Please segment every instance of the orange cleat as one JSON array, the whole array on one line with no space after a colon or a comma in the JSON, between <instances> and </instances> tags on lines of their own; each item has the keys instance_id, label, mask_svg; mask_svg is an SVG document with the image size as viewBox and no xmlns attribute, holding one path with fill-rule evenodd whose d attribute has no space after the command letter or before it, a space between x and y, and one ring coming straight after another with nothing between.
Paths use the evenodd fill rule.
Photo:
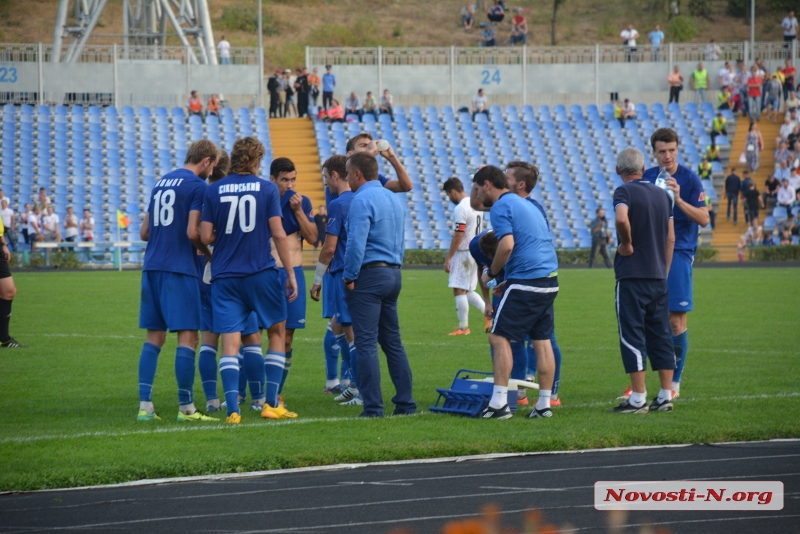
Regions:
<instances>
[{"instance_id":1,"label":"orange cleat","mask_svg":"<svg viewBox=\"0 0 800 534\"><path fill-rule=\"evenodd\" d=\"M490 333L493 325L493 322L491 318L486 317L484 318L485 322L485 333Z\"/></svg>"},{"instance_id":2,"label":"orange cleat","mask_svg":"<svg viewBox=\"0 0 800 534\"><path fill-rule=\"evenodd\" d=\"M561 407L561 402L560 398L556 398L556 399L551 398L550 405L552 407Z\"/></svg>"},{"instance_id":3,"label":"orange cleat","mask_svg":"<svg viewBox=\"0 0 800 534\"><path fill-rule=\"evenodd\" d=\"M464 329L458 328L452 332L447 335L451 336L455 336L468 335L471 333L469 328Z\"/></svg>"},{"instance_id":4,"label":"orange cleat","mask_svg":"<svg viewBox=\"0 0 800 534\"><path fill-rule=\"evenodd\" d=\"M622 401L627 400L631 397L632 391L632 386L628 386L627 388L621 396L617 397L616 401Z\"/></svg>"},{"instance_id":5,"label":"orange cleat","mask_svg":"<svg viewBox=\"0 0 800 534\"><path fill-rule=\"evenodd\" d=\"M529 401L527 397L523 397L523 398L518 399L517 403L519 407L520 406L525 406L529 405Z\"/></svg>"}]
</instances>

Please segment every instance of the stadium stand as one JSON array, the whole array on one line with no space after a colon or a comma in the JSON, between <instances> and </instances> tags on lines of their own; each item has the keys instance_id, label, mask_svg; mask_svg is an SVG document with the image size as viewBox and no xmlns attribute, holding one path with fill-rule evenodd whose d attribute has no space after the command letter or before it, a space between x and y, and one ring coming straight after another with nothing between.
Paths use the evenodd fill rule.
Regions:
<instances>
[{"instance_id":1,"label":"stadium stand","mask_svg":"<svg viewBox=\"0 0 800 534\"><path fill-rule=\"evenodd\" d=\"M450 206L439 185L449 176L458 176L469 190L473 169L480 164L503 166L514 159L534 162L541 171L541 182L532 195L547 207L557 246L567 249L591 247L588 225L599 205L611 213L612 191L622 182L615 172L615 154L627 146L637 147L647 155L648 165L655 165L648 146L649 135L658 127L674 127L681 137L680 160L695 169L709 140L707 133L715 110L708 102L700 108L689 102L683 106L637 105L637 119L626 121L624 128L613 117L613 106L521 106L491 107L488 116L455 112L450 106L421 108L396 106L394 123L387 115L364 115L362 123L353 115L344 123L313 122L313 136L320 163L334 153L344 153L346 140L362 130L390 142L407 168L413 184L407 206L406 249L448 248L450 243ZM204 124L198 115L187 118L184 108L87 107L4 106L2 116L2 188L16 208L29 201L40 187L45 187L55 200L56 212L63 221L68 204L79 214L87 207L96 221L96 241L138 240L141 221L152 188L158 178L183 162L188 143L206 137L229 151L237 137L255 135L267 148L262 175L273 158L270 125L264 108L222 108L219 118L210 115ZM116 213L118 209L129 216L132 224L117 237ZM726 160L730 143L723 135L716 138ZM715 202L717 197L711 181L705 181L706 190ZM396 177L389 163L381 162L383 174ZM715 161L714 175L721 178L722 166ZM108 254L98 261L108 261Z\"/></svg>"}]
</instances>

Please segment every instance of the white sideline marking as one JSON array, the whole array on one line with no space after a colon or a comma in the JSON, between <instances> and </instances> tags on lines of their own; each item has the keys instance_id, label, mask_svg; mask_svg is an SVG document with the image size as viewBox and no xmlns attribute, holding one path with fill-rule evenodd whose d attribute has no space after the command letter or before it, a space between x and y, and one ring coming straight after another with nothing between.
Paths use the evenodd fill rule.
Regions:
<instances>
[{"instance_id":1,"label":"white sideline marking","mask_svg":"<svg viewBox=\"0 0 800 534\"><path fill-rule=\"evenodd\" d=\"M22 443L53 440L75 439L91 437L122 437L147 434L166 434L180 432L229 431L236 431L240 428L262 427L266 425L273 426L299 425L317 423L363 422L362 419L352 416L347 417L313 418L303 418L282 420L273 422L246 423L235 426L205 424L201 426L173 426L161 428L114 432L107 431L85 432L81 433L32 436L17 436L0 438L0 444L9 443ZM680 397L678 403L767 399L800 397L800 392L784 392L775 394L724 396L702 398ZM594 402L588 403L567 404L557 410L564 410L583 408L610 407L614 402ZM423 410L407 417L425 417L438 414Z\"/></svg>"}]
</instances>

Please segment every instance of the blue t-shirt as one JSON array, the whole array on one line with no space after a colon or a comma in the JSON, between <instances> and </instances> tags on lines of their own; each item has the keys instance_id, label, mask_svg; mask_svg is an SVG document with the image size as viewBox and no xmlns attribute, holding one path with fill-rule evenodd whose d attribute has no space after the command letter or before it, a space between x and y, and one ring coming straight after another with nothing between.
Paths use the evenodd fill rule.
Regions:
<instances>
[{"instance_id":1,"label":"blue t-shirt","mask_svg":"<svg viewBox=\"0 0 800 534\"><path fill-rule=\"evenodd\" d=\"M527 280L547 277L557 271L557 256L549 233L547 221L540 210L514 193L509 192L502 195L491 209L491 219L498 241L509 234L513 236L515 245L505 265L506 279L518 279Z\"/></svg>"},{"instance_id":2,"label":"blue t-shirt","mask_svg":"<svg viewBox=\"0 0 800 534\"><path fill-rule=\"evenodd\" d=\"M328 212L328 220L326 233L337 236L338 240L334 255L330 265L330 272L334 274L344 270L344 258L347 242L347 235L346 222L353 196L353 191L346 191L335 198L330 204Z\"/></svg>"},{"instance_id":3,"label":"blue t-shirt","mask_svg":"<svg viewBox=\"0 0 800 534\"><path fill-rule=\"evenodd\" d=\"M275 261L271 255L269 218L281 216L280 200L277 185L256 176L234 174L220 180L207 188L203 206L202 221L214 223L216 235L212 260L212 282L218 278L243 277L275 267Z\"/></svg>"},{"instance_id":4,"label":"blue t-shirt","mask_svg":"<svg viewBox=\"0 0 800 534\"><path fill-rule=\"evenodd\" d=\"M660 46L664 39L664 35L663 31L654 31L649 32L649 38L653 46Z\"/></svg>"},{"instance_id":5,"label":"blue t-shirt","mask_svg":"<svg viewBox=\"0 0 800 534\"><path fill-rule=\"evenodd\" d=\"M162 177L153 187L147 210L149 219L149 238L143 267L143 271L162 271L197 276L195 259L196 249L187 236L187 230L190 211L201 211L203 206L203 196L207 187L205 182L192 172L186 169L178 169Z\"/></svg>"},{"instance_id":6,"label":"blue t-shirt","mask_svg":"<svg viewBox=\"0 0 800 534\"><path fill-rule=\"evenodd\" d=\"M335 75L327 73L322 76L323 90L325 92L333 92L336 84Z\"/></svg>"},{"instance_id":7,"label":"blue t-shirt","mask_svg":"<svg viewBox=\"0 0 800 534\"><path fill-rule=\"evenodd\" d=\"M333 194L328 187L325 187L326 205L326 209L329 210L330 204L338 195ZM387 182L392 180L379 173L378 176L378 180L381 184L384 188Z\"/></svg>"},{"instance_id":8,"label":"blue t-shirt","mask_svg":"<svg viewBox=\"0 0 800 534\"><path fill-rule=\"evenodd\" d=\"M300 226L295 214L289 203L290 198L297 193L292 190L287 190L284 194L280 201L283 218L282 224L285 232L289 235L300 231ZM302 200L301 204L302 210L305 213L308 220L313 223L314 221L312 213L313 209L310 199L302 195Z\"/></svg>"},{"instance_id":9,"label":"blue t-shirt","mask_svg":"<svg viewBox=\"0 0 800 534\"><path fill-rule=\"evenodd\" d=\"M692 206L697 207L705 207L705 195L703 186L698 176L693 171L680 164L674 176L680 188L680 198ZM690 220L683 211L678 208L673 210L674 218L675 250L684 250L694 252L697 246L699 226ZM654 183L660 171L658 166L645 171L642 179Z\"/></svg>"}]
</instances>

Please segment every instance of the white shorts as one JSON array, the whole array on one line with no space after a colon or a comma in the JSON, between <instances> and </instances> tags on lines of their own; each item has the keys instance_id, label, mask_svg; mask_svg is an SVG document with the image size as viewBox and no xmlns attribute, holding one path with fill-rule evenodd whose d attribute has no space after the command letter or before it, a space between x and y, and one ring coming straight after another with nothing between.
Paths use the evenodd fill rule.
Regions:
<instances>
[{"instance_id":1,"label":"white shorts","mask_svg":"<svg viewBox=\"0 0 800 534\"><path fill-rule=\"evenodd\" d=\"M448 287L471 291L476 289L478 283L477 274L477 265L468 250L459 250L453 256L451 260Z\"/></svg>"}]
</instances>

